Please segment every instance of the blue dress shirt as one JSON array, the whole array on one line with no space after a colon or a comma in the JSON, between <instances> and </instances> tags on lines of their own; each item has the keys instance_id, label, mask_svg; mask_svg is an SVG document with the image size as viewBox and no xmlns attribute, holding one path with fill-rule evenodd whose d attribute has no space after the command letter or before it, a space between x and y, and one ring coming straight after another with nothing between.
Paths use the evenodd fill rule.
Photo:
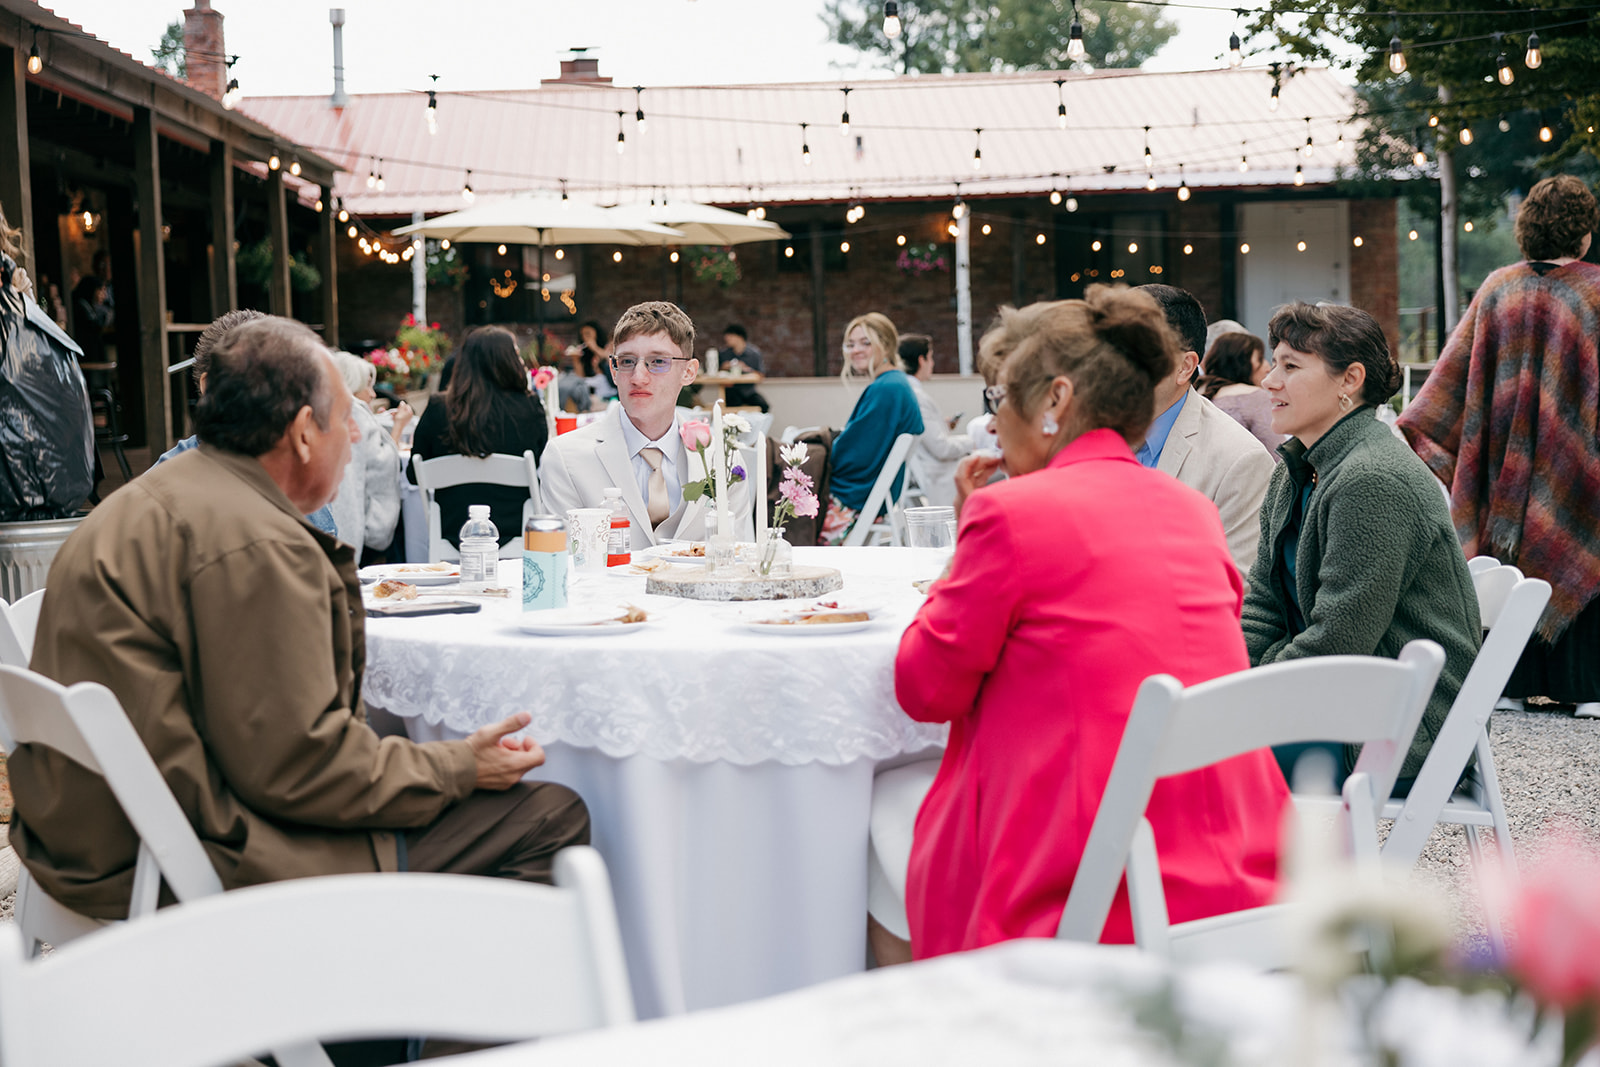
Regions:
<instances>
[{"instance_id":1,"label":"blue dress shirt","mask_svg":"<svg viewBox=\"0 0 1600 1067\"><path fill-rule=\"evenodd\" d=\"M1190 390L1185 390L1184 394L1165 411L1155 417L1148 430L1144 442L1135 452L1135 457L1142 466L1149 468L1156 467L1171 431L1185 404Z\"/></svg>"}]
</instances>

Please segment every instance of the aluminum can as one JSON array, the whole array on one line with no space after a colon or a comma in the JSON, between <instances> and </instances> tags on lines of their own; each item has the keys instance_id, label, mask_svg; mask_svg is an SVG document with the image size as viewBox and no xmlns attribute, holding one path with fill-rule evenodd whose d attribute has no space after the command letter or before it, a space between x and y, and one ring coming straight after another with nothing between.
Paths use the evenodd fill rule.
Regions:
<instances>
[{"instance_id":1,"label":"aluminum can","mask_svg":"<svg viewBox=\"0 0 1600 1067\"><path fill-rule=\"evenodd\" d=\"M526 520L524 531L522 606L524 611L564 608L568 602L568 582L569 556L566 524L562 517L551 515L535 515Z\"/></svg>"}]
</instances>

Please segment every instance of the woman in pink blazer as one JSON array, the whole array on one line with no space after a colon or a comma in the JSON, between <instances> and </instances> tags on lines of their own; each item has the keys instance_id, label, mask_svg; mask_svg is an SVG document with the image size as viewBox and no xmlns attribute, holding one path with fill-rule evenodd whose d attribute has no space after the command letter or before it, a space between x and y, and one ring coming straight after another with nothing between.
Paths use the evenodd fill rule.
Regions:
<instances>
[{"instance_id":1,"label":"woman in pink blazer","mask_svg":"<svg viewBox=\"0 0 1600 1067\"><path fill-rule=\"evenodd\" d=\"M896 663L896 696L911 718L952 724L948 748L915 825L906 896L913 952L919 959L1024 936L1053 937L1116 755L1137 688L1146 677L1167 672L1187 686L1249 667L1240 625L1241 587L1214 504L1170 476L1141 466L1132 456L1152 417L1154 383L1171 372L1177 345L1154 301L1137 291L1095 286L1084 299L1023 312L1032 331L987 376L1004 460L971 460L957 476L961 526L952 565L904 635ZM1275 891L1279 816L1289 792L1268 751L1159 781L1149 803L1171 920L1181 922L1268 903ZM1101 940L1130 943L1132 931L1125 886L1114 904ZM1010 479L984 487L1001 462Z\"/></svg>"}]
</instances>

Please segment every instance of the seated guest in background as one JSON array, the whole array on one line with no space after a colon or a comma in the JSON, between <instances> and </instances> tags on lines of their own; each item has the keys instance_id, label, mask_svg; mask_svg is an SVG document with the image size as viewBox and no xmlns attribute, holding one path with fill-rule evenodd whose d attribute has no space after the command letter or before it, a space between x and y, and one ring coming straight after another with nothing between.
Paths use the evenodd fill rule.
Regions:
<instances>
[{"instance_id":1,"label":"seated guest in background","mask_svg":"<svg viewBox=\"0 0 1600 1067\"><path fill-rule=\"evenodd\" d=\"M1377 321L1352 307L1296 303L1279 308L1268 327L1275 362L1262 384L1273 400L1272 429L1289 435L1261 512L1259 549L1243 608L1243 628L1253 666L1307 657L1340 654L1396 657L1407 642L1424 637L1442 645L1447 659L1402 769L1393 795L1406 796L1478 650L1482 636L1475 590L1438 484L1421 460L1373 412L1397 390L1401 375ZM1355 756L1340 746L1330 746L1341 783ZM1307 746L1293 745L1278 751L1286 777Z\"/></svg>"},{"instance_id":2,"label":"seated guest in background","mask_svg":"<svg viewBox=\"0 0 1600 1067\"><path fill-rule=\"evenodd\" d=\"M829 499L818 543L829 545L842 544L854 526L899 434L921 435L925 428L916 397L905 372L899 369L898 333L892 321L880 313L872 312L853 319L846 327L843 343L845 362L841 377L846 382L862 376L870 383L860 396L843 430L833 438L831 446ZM894 480L890 495L897 500L903 486L903 470ZM863 517L868 524L875 522L876 515Z\"/></svg>"},{"instance_id":3,"label":"seated guest in background","mask_svg":"<svg viewBox=\"0 0 1600 1067\"><path fill-rule=\"evenodd\" d=\"M698 452L686 447L676 401L679 391L694 382L700 362L692 355L696 331L690 318L674 304L652 300L627 309L613 331L612 369L618 385L620 406L589 425L551 440L544 454L541 481L546 506L557 515L573 508L605 506L604 489L619 488L630 513L632 546L637 550L670 539L702 540L706 534L706 508L714 506L709 498L685 500L681 487L707 475ZM746 536L754 536L749 481L730 482L730 510Z\"/></svg>"},{"instance_id":4,"label":"seated guest in background","mask_svg":"<svg viewBox=\"0 0 1600 1067\"><path fill-rule=\"evenodd\" d=\"M1134 451L1140 463L1170 474L1211 499L1220 513L1231 556L1242 574L1247 574L1256 557L1260 507L1275 465L1271 454L1250 433L1192 388L1205 342L1206 323L1203 309L1194 295L1176 287L1155 284L1138 287L1160 305L1179 339L1180 351L1173 374L1157 385L1155 395L1156 413L1143 441Z\"/></svg>"},{"instance_id":5,"label":"seated guest in background","mask_svg":"<svg viewBox=\"0 0 1600 1067\"><path fill-rule=\"evenodd\" d=\"M1270 453L1275 461L1279 460L1276 450L1286 438L1271 429L1271 400L1259 384L1271 367L1264 357L1264 342L1253 334L1235 332L1222 334L1211 343L1202 366L1202 376L1196 387L1200 394L1252 433Z\"/></svg>"},{"instance_id":6,"label":"seated guest in background","mask_svg":"<svg viewBox=\"0 0 1600 1067\"><path fill-rule=\"evenodd\" d=\"M514 334L500 326L481 326L469 332L454 359L451 380L442 400L435 396L419 418L413 442L413 456L426 460L447 455L486 457L494 453L520 457L528 449L540 457L549 437L545 411L540 398L532 393L528 375L519 356ZM437 490L434 497L441 511L441 533L454 546L459 547L459 533L468 518L469 505L488 504L502 545L522 538L523 507L530 495L525 487L471 483ZM415 484L415 469L407 466L407 477Z\"/></svg>"},{"instance_id":7,"label":"seated guest in background","mask_svg":"<svg viewBox=\"0 0 1600 1067\"><path fill-rule=\"evenodd\" d=\"M610 347L605 330L597 320L588 320L579 326L578 356L580 369L588 383L595 398L608 401L618 395L610 370Z\"/></svg>"},{"instance_id":8,"label":"seated guest in background","mask_svg":"<svg viewBox=\"0 0 1600 1067\"><path fill-rule=\"evenodd\" d=\"M397 442L398 432L384 428L366 403L374 397L375 365L348 352L336 352L333 359L341 381L353 396L352 415L360 434L331 507L338 537L355 549L355 562L359 567L365 546L380 550L391 544L400 513L400 492L398 480L402 467ZM409 412L409 407L402 402L401 412ZM398 416L396 422L401 429L405 424Z\"/></svg>"},{"instance_id":9,"label":"seated guest in background","mask_svg":"<svg viewBox=\"0 0 1600 1067\"><path fill-rule=\"evenodd\" d=\"M723 337L724 344L718 354L718 369L729 373L763 373L763 356L759 349L749 343L746 328L737 323L731 323L724 328ZM730 406L758 406L763 413L770 410L769 404L753 385L731 385L726 388L726 403Z\"/></svg>"},{"instance_id":10,"label":"seated guest in background","mask_svg":"<svg viewBox=\"0 0 1600 1067\"><path fill-rule=\"evenodd\" d=\"M579 797L560 785L520 781L544 756L537 743L509 736L529 721L523 712L463 740L417 744L402 737L379 737L367 724L361 694L365 647L362 597L351 548L308 525L301 517L332 500L358 434L349 396L319 338L303 324L271 317L230 330L211 354L207 388L195 412L200 445L106 498L65 542L50 570L31 667L65 686L94 680L115 693L227 889L306 876L403 870L489 875L548 882L556 851L588 840L588 817ZM109 920L127 915L139 840L103 779L46 747L22 745L8 756L16 807L9 840L47 893L76 912Z\"/></svg>"},{"instance_id":11,"label":"seated guest in background","mask_svg":"<svg viewBox=\"0 0 1600 1067\"><path fill-rule=\"evenodd\" d=\"M972 451L972 438L966 434L955 434L924 385L933 375L934 361L930 337L924 334L901 335L898 347L899 358L917 401L924 428L913 446L908 463L929 505L952 505L955 497L954 474L959 461Z\"/></svg>"},{"instance_id":12,"label":"seated guest in background","mask_svg":"<svg viewBox=\"0 0 1600 1067\"><path fill-rule=\"evenodd\" d=\"M1455 529L1467 556L1492 555L1552 584L1551 602L1504 691L1513 700L1536 696L1574 705L1578 717L1600 717L1600 447L1596 381L1600 378L1600 265L1583 261L1600 217L1595 197L1581 179L1563 174L1536 183L1517 214L1514 231L1524 261L1497 270L1485 280L1421 390L1397 420L1410 445L1448 488Z\"/></svg>"},{"instance_id":13,"label":"seated guest in background","mask_svg":"<svg viewBox=\"0 0 1600 1067\"><path fill-rule=\"evenodd\" d=\"M922 959L1020 937L1054 936L1140 683L1165 672L1190 686L1249 666L1238 623L1241 587L1215 507L1201 494L1136 462L1131 449L1145 439L1158 383L1170 380L1178 345L1155 302L1143 292L1096 285L1080 300L1052 303L1000 366L984 362L1009 480L989 486L978 458L965 462L957 480L960 532L952 564L902 637L895 669L898 703L917 721L951 723L948 747L915 825L906 896L912 950ZM1278 815L1289 794L1267 751L1158 781L1148 803L1172 919L1181 922L1266 904L1277 885ZM1102 941L1130 943L1133 933L1125 888L1113 904ZM879 961L893 953L874 930Z\"/></svg>"}]
</instances>

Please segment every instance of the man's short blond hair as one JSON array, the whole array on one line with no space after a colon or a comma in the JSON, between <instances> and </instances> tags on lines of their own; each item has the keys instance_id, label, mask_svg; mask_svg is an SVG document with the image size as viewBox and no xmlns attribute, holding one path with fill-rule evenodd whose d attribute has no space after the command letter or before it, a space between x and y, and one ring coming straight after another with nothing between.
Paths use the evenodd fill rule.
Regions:
<instances>
[{"instance_id":1,"label":"man's short blond hair","mask_svg":"<svg viewBox=\"0 0 1600 1067\"><path fill-rule=\"evenodd\" d=\"M613 331L612 344L613 351L624 342L634 337L666 334L680 349L685 357L692 357L696 331L691 319L683 310L673 303L664 301L649 301L631 306L619 318Z\"/></svg>"}]
</instances>

